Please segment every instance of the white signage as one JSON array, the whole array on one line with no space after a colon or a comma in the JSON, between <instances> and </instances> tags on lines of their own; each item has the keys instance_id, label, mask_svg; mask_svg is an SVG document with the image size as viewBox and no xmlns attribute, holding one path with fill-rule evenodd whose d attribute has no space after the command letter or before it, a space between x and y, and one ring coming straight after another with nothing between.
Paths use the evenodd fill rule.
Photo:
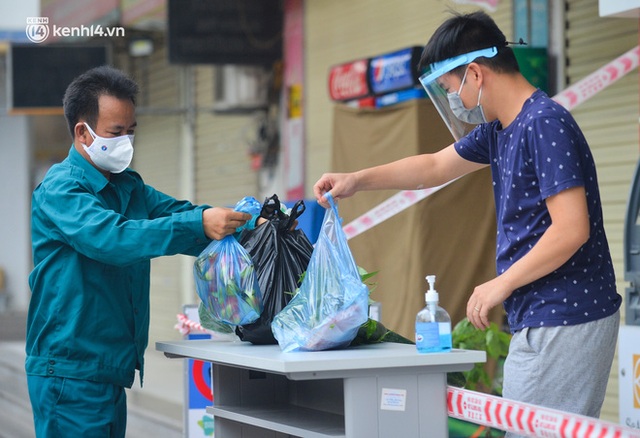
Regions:
<instances>
[{"instance_id":1,"label":"white signage","mask_svg":"<svg viewBox=\"0 0 640 438\"><path fill-rule=\"evenodd\" d=\"M620 327L618 359L619 365L619 412L621 425L640 430L640 326L624 325Z\"/></svg>"}]
</instances>

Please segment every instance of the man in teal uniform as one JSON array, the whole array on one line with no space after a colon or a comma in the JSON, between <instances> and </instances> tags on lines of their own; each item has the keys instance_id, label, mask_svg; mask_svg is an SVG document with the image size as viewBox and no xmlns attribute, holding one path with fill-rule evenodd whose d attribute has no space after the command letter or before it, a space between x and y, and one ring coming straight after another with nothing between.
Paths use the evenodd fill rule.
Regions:
<instances>
[{"instance_id":1,"label":"man in teal uniform","mask_svg":"<svg viewBox=\"0 0 640 438\"><path fill-rule=\"evenodd\" d=\"M65 115L73 141L67 159L51 168L40 185L34 191L32 201L32 237L34 268L29 278L32 294L27 323L26 356L26 372L37 437L125 437L127 411L125 389L132 386L137 368L143 381L143 355L148 342L149 314L150 258L178 254L198 255L212 239L221 239L243 225L252 216L225 208L194 205L190 202L177 200L146 185L139 174L128 168L133 154L133 137L136 125L135 102L138 88L135 82L116 69L105 66L90 70L76 78L67 89L63 101Z\"/></svg>"}]
</instances>

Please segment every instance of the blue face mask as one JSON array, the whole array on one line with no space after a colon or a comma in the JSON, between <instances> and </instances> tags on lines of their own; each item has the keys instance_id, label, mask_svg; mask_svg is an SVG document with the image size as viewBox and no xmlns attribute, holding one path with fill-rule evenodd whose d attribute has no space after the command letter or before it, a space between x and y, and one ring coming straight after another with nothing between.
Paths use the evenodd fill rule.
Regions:
<instances>
[{"instance_id":1,"label":"blue face mask","mask_svg":"<svg viewBox=\"0 0 640 438\"><path fill-rule=\"evenodd\" d=\"M468 109L465 107L460 96L467 75L468 67L463 77L460 89L456 92L447 93L447 96L451 110L458 119L469 124L477 124L486 123L487 121L480 103L482 92L482 86L479 91L477 104L474 108Z\"/></svg>"}]
</instances>

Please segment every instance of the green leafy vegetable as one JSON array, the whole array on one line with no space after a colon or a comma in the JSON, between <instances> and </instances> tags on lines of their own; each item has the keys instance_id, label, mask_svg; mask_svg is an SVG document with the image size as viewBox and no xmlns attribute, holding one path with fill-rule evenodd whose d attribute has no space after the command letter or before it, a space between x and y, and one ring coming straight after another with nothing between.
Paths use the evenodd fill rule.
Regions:
<instances>
[{"instance_id":1,"label":"green leafy vegetable","mask_svg":"<svg viewBox=\"0 0 640 438\"><path fill-rule=\"evenodd\" d=\"M382 323L369 318L365 323L360 326L356 336L350 344L352 346L385 342L390 342L408 344L414 344L414 342L386 328Z\"/></svg>"},{"instance_id":2,"label":"green leafy vegetable","mask_svg":"<svg viewBox=\"0 0 640 438\"><path fill-rule=\"evenodd\" d=\"M210 312L202 302L199 303L198 310L200 324L206 329L225 334L233 332L234 327L216 320L211 314Z\"/></svg>"}]
</instances>

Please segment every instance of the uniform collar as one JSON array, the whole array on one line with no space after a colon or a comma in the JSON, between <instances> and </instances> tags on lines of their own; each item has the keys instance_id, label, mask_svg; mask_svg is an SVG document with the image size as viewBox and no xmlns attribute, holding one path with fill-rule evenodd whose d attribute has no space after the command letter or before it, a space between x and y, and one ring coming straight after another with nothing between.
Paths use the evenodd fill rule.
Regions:
<instances>
[{"instance_id":1,"label":"uniform collar","mask_svg":"<svg viewBox=\"0 0 640 438\"><path fill-rule=\"evenodd\" d=\"M69 159L70 163L73 167L78 168L82 171L83 176L96 191L97 192L101 190L109 184L109 180L97 169L83 156L78 152L72 143L69 154Z\"/></svg>"}]
</instances>

